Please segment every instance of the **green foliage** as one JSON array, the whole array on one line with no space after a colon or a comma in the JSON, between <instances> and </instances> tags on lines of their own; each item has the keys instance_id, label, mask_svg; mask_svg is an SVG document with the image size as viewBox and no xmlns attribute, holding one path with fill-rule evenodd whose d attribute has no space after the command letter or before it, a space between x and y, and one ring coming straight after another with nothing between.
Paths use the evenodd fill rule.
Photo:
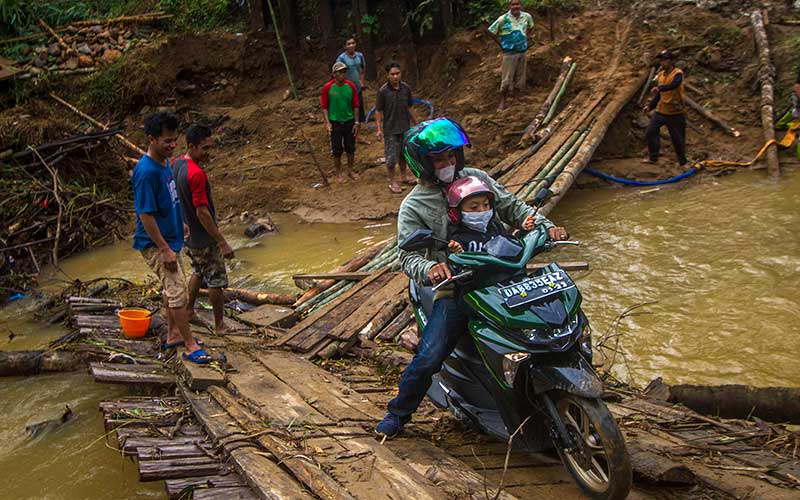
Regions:
<instances>
[{"instance_id":1,"label":"green foliage","mask_svg":"<svg viewBox=\"0 0 800 500\"><path fill-rule=\"evenodd\" d=\"M738 44L742 37L743 32L738 26L727 26L716 24L708 28L703 35L708 42L724 49L732 49Z\"/></svg>"},{"instance_id":2,"label":"green foliage","mask_svg":"<svg viewBox=\"0 0 800 500\"><path fill-rule=\"evenodd\" d=\"M119 106L124 89L122 81L123 60L126 58L120 58L103 70L85 78L86 86L80 97L79 104L87 107L111 109Z\"/></svg>"},{"instance_id":3,"label":"green foliage","mask_svg":"<svg viewBox=\"0 0 800 500\"><path fill-rule=\"evenodd\" d=\"M433 28L434 18L437 12L437 6L434 0L423 0L412 10L408 11L404 24L412 23L417 28L419 36L422 37Z\"/></svg>"},{"instance_id":4,"label":"green foliage","mask_svg":"<svg viewBox=\"0 0 800 500\"><path fill-rule=\"evenodd\" d=\"M152 0L148 2L132 0L0 0L0 36L11 36L40 31L36 20L41 18L51 26L56 27L80 20L108 18L145 12L162 10L175 16L171 22L178 30L195 30L220 28L230 20L236 11L236 0Z\"/></svg>"},{"instance_id":5,"label":"green foliage","mask_svg":"<svg viewBox=\"0 0 800 500\"><path fill-rule=\"evenodd\" d=\"M124 112L137 106L159 94L161 90L157 77L154 73L152 66L140 59L124 56L101 71L93 74L82 79L83 87L78 102L81 107L91 110L113 110L117 112Z\"/></svg>"},{"instance_id":6,"label":"green foliage","mask_svg":"<svg viewBox=\"0 0 800 500\"><path fill-rule=\"evenodd\" d=\"M380 25L378 16L374 15L364 14L361 19L362 31L367 34L377 34L380 29Z\"/></svg>"}]
</instances>

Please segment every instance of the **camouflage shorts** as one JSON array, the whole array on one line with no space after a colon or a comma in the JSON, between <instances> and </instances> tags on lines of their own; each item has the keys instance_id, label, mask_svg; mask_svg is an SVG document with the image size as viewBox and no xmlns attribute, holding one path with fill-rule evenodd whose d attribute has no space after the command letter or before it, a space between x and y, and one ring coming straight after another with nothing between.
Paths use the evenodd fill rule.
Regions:
<instances>
[{"instance_id":1,"label":"camouflage shorts","mask_svg":"<svg viewBox=\"0 0 800 500\"><path fill-rule=\"evenodd\" d=\"M140 252L150 268L158 277L162 287L162 292L169 308L178 308L185 307L188 302L188 294L186 281L183 268L181 255L178 252L177 259L178 270L174 272L167 270L163 263L156 247L148 247Z\"/></svg>"},{"instance_id":2,"label":"camouflage shorts","mask_svg":"<svg viewBox=\"0 0 800 500\"><path fill-rule=\"evenodd\" d=\"M220 250L218 246L214 244L207 247L201 248L187 248L186 251L190 259L194 274L202 277L209 288L226 288L228 285L228 281L225 264Z\"/></svg>"}]
</instances>

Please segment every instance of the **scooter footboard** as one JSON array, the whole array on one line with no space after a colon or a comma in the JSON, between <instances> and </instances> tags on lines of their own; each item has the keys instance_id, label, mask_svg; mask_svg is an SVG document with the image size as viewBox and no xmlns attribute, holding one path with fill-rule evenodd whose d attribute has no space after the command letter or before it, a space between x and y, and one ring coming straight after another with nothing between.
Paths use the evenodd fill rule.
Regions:
<instances>
[{"instance_id":1,"label":"scooter footboard","mask_svg":"<svg viewBox=\"0 0 800 500\"><path fill-rule=\"evenodd\" d=\"M541 366L531 365L529 369L529 375L531 383L530 388L537 394L556 389L578 396L589 398L600 398L603 393L603 384L590 364L582 358L578 357L568 366Z\"/></svg>"}]
</instances>

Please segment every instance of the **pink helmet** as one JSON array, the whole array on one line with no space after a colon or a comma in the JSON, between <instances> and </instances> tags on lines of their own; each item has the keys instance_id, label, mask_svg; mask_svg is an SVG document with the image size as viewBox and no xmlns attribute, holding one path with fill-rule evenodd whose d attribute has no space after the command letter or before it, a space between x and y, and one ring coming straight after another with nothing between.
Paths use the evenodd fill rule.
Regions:
<instances>
[{"instance_id":1,"label":"pink helmet","mask_svg":"<svg viewBox=\"0 0 800 500\"><path fill-rule=\"evenodd\" d=\"M463 200L473 195L484 194L488 196L491 202L494 200L494 193L492 189L486 182L479 178L474 176L465 176L454 181L448 188L446 196L449 207L448 214L450 220L455 224L460 223L460 211L459 207Z\"/></svg>"}]
</instances>

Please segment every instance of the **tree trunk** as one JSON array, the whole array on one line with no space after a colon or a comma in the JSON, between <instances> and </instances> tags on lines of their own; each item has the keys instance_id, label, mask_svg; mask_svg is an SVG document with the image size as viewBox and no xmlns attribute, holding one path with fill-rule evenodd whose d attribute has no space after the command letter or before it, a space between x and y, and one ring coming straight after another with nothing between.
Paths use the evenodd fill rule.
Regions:
<instances>
[{"instance_id":1,"label":"tree trunk","mask_svg":"<svg viewBox=\"0 0 800 500\"><path fill-rule=\"evenodd\" d=\"M362 21L363 16L369 15L368 0L357 0L353 2L354 25L355 31L359 37L358 42L360 45L365 58L366 68L366 79L373 82L377 77L377 73L375 53L371 33L364 30L364 25Z\"/></svg>"},{"instance_id":2,"label":"tree trunk","mask_svg":"<svg viewBox=\"0 0 800 500\"><path fill-rule=\"evenodd\" d=\"M326 62L331 61L335 58L335 51L338 51L339 47L334 37L335 29L333 18L333 10L331 6L330 0L321 0L317 2L318 10L318 14L319 26L324 46L324 52L326 56Z\"/></svg>"},{"instance_id":3,"label":"tree trunk","mask_svg":"<svg viewBox=\"0 0 800 500\"><path fill-rule=\"evenodd\" d=\"M38 351L9 351L0 353L0 376L10 376L33 375L45 372L73 371L82 367L86 360L83 356L75 352L59 350L53 351Z\"/></svg>"},{"instance_id":4,"label":"tree trunk","mask_svg":"<svg viewBox=\"0 0 800 500\"><path fill-rule=\"evenodd\" d=\"M251 31L257 31L264 30L266 26L266 22L264 13L265 9L263 4L263 0L249 0L250 13L249 22Z\"/></svg>"},{"instance_id":5,"label":"tree trunk","mask_svg":"<svg viewBox=\"0 0 800 500\"><path fill-rule=\"evenodd\" d=\"M770 61L768 38L765 29L765 23L760 10L755 10L751 16L755 40L758 53L759 65L759 71L758 75L761 88L761 116L764 138L765 142L774 141L773 105L774 99L773 90L775 70ZM767 150L766 155L769 177L776 178L780 176L780 168L777 153L777 144L773 144Z\"/></svg>"},{"instance_id":6,"label":"tree trunk","mask_svg":"<svg viewBox=\"0 0 800 500\"><path fill-rule=\"evenodd\" d=\"M555 34L556 18L556 14L554 9L551 7L547 9L547 13L549 25L549 29L550 33L549 34L551 42L556 40Z\"/></svg>"},{"instance_id":7,"label":"tree trunk","mask_svg":"<svg viewBox=\"0 0 800 500\"><path fill-rule=\"evenodd\" d=\"M452 25L452 8L450 0L439 0L439 17L441 24L441 35L442 39L447 39L450 33L450 29Z\"/></svg>"}]
</instances>

